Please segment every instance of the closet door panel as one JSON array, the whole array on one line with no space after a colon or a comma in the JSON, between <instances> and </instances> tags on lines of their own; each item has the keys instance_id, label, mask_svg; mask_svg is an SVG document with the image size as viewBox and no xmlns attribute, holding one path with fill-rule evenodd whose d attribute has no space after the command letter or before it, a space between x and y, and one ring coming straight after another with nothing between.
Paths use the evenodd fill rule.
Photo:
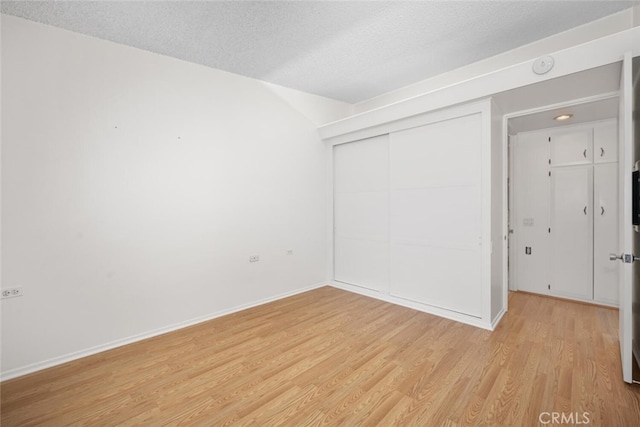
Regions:
<instances>
[{"instance_id":1,"label":"closet door panel","mask_svg":"<svg viewBox=\"0 0 640 427\"><path fill-rule=\"evenodd\" d=\"M446 247L455 246L478 246L477 233L480 227L480 216L470 216L467 209L471 206L476 206L480 205L479 194L474 186L460 186L458 187L444 187L421 189L395 190L391 195L390 227L392 231L392 240L396 242L403 242L413 244L435 244ZM476 236L475 240L470 236Z\"/></svg>"},{"instance_id":2,"label":"closet door panel","mask_svg":"<svg viewBox=\"0 0 640 427\"><path fill-rule=\"evenodd\" d=\"M456 311L474 316L481 315L481 201L481 171L482 125L480 113L390 134L390 293L395 296Z\"/></svg>"},{"instance_id":3,"label":"closet door panel","mask_svg":"<svg viewBox=\"0 0 640 427\"><path fill-rule=\"evenodd\" d=\"M468 116L436 123L391 134L390 162L391 172L391 189L408 188L417 188L465 185L479 185L480 171L481 141L481 120L480 113Z\"/></svg>"},{"instance_id":4,"label":"closet door panel","mask_svg":"<svg viewBox=\"0 0 640 427\"><path fill-rule=\"evenodd\" d=\"M388 135L381 136L334 146L334 189L336 193L347 193L388 190L389 173L388 169L389 157Z\"/></svg>"},{"instance_id":5,"label":"closet door panel","mask_svg":"<svg viewBox=\"0 0 640 427\"><path fill-rule=\"evenodd\" d=\"M617 162L618 158L617 151L618 142L617 131L618 128L616 120L605 122L597 125L594 129L594 163L613 162Z\"/></svg>"},{"instance_id":6,"label":"closet door panel","mask_svg":"<svg viewBox=\"0 0 640 427\"><path fill-rule=\"evenodd\" d=\"M593 153L592 129L590 129L576 130L568 132L559 133L551 135L551 164L554 166L562 166L588 164L592 163Z\"/></svg>"},{"instance_id":7,"label":"closet door panel","mask_svg":"<svg viewBox=\"0 0 640 427\"><path fill-rule=\"evenodd\" d=\"M378 291L388 289L389 192L388 187L389 178L388 159L389 148L387 135L356 142L334 146L334 280Z\"/></svg>"},{"instance_id":8,"label":"closet door panel","mask_svg":"<svg viewBox=\"0 0 640 427\"><path fill-rule=\"evenodd\" d=\"M389 250L387 241L377 241L343 237L336 237L335 242L334 262L335 278L336 281L354 285L368 289L380 291L387 289L389 269L388 268L388 256Z\"/></svg>"},{"instance_id":9,"label":"closet door panel","mask_svg":"<svg viewBox=\"0 0 640 427\"><path fill-rule=\"evenodd\" d=\"M337 236L367 240L384 241L388 241L389 215L389 196L388 191L378 191L376 192L346 193L337 193L334 198L335 208L334 224Z\"/></svg>"},{"instance_id":10,"label":"closet door panel","mask_svg":"<svg viewBox=\"0 0 640 427\"><path fill-rule=\"evenodd\" d=\"M592 166L576 166L572 167L553 168L552 173L551 194L551 206L552 274L551 293L560 296L582 299L593 299L593 237Z\"/></svg>"},{"instance_id":11,"label":"closet door panel","mask_svg":"<svg viewBox=\"0 0 640 427\"><path fill-rule=\"evenodd\" d=\"M392 282L392 294L399 297L470 315L481 318L481 288L478 284L478 278L481 273L480 258L475 250L468 250L419 245L397 244L392 243L390 248L393 255L391 260Z\"/></svg>"},{"instance_id":12,"label":"closet door panel","mask_svg":"<svg viewBox=\"0 0 640 427\"><path fill-rule=\"evenodd\" d=\"M615 305L618 305L618 263L609 261L609 253L616 253L618 248L618 202L617 195L618 163L612 163L594 165L594 301Z\"/></svg>"}]
</instances>

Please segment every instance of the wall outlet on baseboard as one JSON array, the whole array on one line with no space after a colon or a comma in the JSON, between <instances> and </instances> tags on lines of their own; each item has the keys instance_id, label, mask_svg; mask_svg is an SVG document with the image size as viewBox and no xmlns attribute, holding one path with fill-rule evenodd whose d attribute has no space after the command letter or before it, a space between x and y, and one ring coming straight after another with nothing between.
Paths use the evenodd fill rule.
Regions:
<instances>
[{"instance_id":1,"label":"wall outlet on baseboard","mask_svg":"<svg viewBox=\"0 0 640 427\"><path fill-rule=\"evenodd\" d=\"M1 298L4 299L10 298L19 297L23 295L23 291L22 287L16 287L12 288L2 289L1 294Z\"/></svg>"},{"instance_id":2,"label":"wall outlet on baseboard","mask_svg":"<svg viewBox=\"0 0 640 427\"><path fill-rule=\"evenodd\" d=\"M257 255L253 255L255 256L250 256L249 258L249 262L258 262L259 260L259 256Z\"/></svg>"}]
</instances>

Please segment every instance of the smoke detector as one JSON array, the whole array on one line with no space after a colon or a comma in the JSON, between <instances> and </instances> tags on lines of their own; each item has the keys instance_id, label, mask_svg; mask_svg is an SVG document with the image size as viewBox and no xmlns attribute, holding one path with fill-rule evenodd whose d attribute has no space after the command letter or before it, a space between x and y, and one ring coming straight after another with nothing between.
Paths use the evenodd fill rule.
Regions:
<instances>
[{"instance_id":1,"label":"smoke detector","mask_svg":"<svg viewBox=\"0 0 640 427\"><path fill-rule=\"evenodd\" d=\"M544 56L539 58L534 61L532 68L534 73L540 75L548 73L552 69L554 65L554 57L547 55L549 56Z\"/></svg>"}]
</instances>

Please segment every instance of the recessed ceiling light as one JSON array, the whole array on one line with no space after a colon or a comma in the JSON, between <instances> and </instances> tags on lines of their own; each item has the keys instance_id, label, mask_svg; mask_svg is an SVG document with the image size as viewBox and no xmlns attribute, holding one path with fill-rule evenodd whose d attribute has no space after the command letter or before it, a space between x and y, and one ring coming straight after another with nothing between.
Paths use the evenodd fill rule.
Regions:
<instances>
[{"instance_id":1,"label":"recessed ceiling light","mask_svg":"<svg viewBox=\"0 0 640 427\"><path fill-rule=\"evenodd\" d=\"M554 116L554 120L560 121L567 120L573 117L573 114L561 114L563 115L559 115L555 117Z\"/></svg>"}]
</instances>

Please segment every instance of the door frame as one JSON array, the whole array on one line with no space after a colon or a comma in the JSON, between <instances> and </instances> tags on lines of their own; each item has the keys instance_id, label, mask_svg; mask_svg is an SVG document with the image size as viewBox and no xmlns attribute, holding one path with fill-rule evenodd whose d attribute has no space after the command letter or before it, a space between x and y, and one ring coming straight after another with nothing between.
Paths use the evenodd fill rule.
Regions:
<instances>
[{"instance_id":1,"label":"door frame","mask_svg":"<svg viewBox=\"0 0 640 427\"><path fill-rule=\"evenodd\" d=\"M509 205L513 196L512 190L514 186L513 180L513 149L509 150L510 139L513 135L509 135L509 127L508 123L510 119L551 110L568 107L598 101L620 97L619 91L615 91L601 94L528 109L505 114L502 120L502 158L504 159L502 171L503 175L502 180L503 203L502 212L504 235L508 237L503 241L503 287L505 307L508 311L508 294L509 290L519 290L516 282L510 287L509 278L515 278L515 275L510 275L509 267L515 266L516 261L509 258L509 247L517 247L517 238L516 234L509 234L510 216L513 212L510 212Z\"/></svg>"},{"instance_id":2,"label":"door frame","mask_svg":"<svg viewBox=\"0 0 640 427\"><path fill-rule=\"evenodd\" d=\"M631 171L634 166L634 158L632 108L632 101L626 102L625 97L633 96L632 75L632 52L626 52L622 58L621 86L618 91L537 108L510 113L503 116L503 148L502 155L505 160L503 167L503 228L507 237L512 238L508 233L509 218L508 201L509 194L508 177L509 165L505 164L510 160L508 146L509 141L508 120L512 118L556 108L560 108L614 97L618 97L620 104L618 121L619 131L618 137L619 143L618 155L619 173L619 246L624 254L633 254L633 234L631 222L631 211L630 207L632 195L631 188ZM621 263L619 278L619 337L622 373L623 380L628 383L633 383L632 372L633 361L632 336L632 263ZM503 256L503 288L506 296L509 288L508 256L507 243L505 240ZM505 305L508 310L508 298L505 297ZM516 244L515 235L510 244Z\"/></svg>"},{"instance_id":3,"label":"door frame","mask_svg":"<svg viewBox=\"0 0 640 427\"><path fill-rule=\"evenodd\" d=\"M517 151L518 135L508 135L508 121L505 119L507 126L507 133L504 137L507 144L507 153L505 157L507 165L506 164L507 197L507 211L505 216L507 225L506 236L506 256L503 262L506 266L507 290L515 291L519 290L516 273L518 264L517 259L517 255L515 251L518 246L517 235L515 232L515 225L512 217L515 213L515 189L517 182L515 175L515 162Z\"/></svg>"}]
</instances>

